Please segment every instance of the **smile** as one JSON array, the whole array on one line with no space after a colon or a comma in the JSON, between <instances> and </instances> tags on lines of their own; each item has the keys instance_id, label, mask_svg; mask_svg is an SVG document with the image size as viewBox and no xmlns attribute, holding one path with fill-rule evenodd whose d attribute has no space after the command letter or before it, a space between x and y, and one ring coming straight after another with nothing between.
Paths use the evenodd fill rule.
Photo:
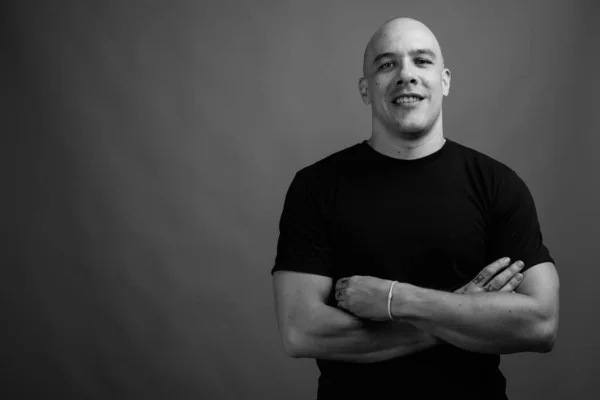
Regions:
<instances>
[{"instance_id":1,"label":"smile","mask_svg":"<svg viewBox=\"0 0 600 400\"><path fill-rule=\"evenodd\" d=\"M414 103L420 101L421 99L417 97L413 96L408 96L410 97L400 97L393 100L393 103L396 104L403 104Z\"/></svg>"}]
</instances>

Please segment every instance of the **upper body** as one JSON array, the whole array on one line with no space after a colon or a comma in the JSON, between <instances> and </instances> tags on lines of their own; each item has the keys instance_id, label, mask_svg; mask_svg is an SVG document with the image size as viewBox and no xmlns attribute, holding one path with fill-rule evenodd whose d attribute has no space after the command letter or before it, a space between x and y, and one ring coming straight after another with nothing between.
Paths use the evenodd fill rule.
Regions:
<instances>
[{"instance_id":1,"label":"upper body","mask_svg":"<svg viewBox=\"0 0 600 400\"><path fill-rule=\"evenodd\" d=\"M359 388L373 390L391 379L413 394L428 390L427 383L434 375L437 387L459 394L469 387L475 397L482 389L502 398L505 383L497 368L500 354L522 351L549 351L555 339L558 319L558 280L552 259L543 242L532 197L524 182L508 167L443 136L441 98L449 93L450 73L444 66L439 45L429 30L415 20L397 19L386 23L372 38L365 52L364 75L359 82L361 97L372 109L372 138L337 153L297 173L287 195L281 219L277 258L273 270L277 315L284 345L291 356L316 358L322 373L319 388L321 398L340 392L344 378L353 382L354 394ZM455 293L477 275L481 268L502 256L521 260L525 265L522 283L514 291L499 293ZM397 321L385 321L393 312Z\"/></svg>"}]
</instances>

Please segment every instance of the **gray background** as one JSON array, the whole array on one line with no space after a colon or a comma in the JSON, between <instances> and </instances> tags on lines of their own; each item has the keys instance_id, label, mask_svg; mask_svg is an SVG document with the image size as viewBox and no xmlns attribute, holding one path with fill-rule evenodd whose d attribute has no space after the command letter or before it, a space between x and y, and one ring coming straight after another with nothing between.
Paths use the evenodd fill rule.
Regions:
<instances>
[{"instance_id":1,"label":"gray background","mask_svg":"<svg viewBox=\"0 0 600 400\"><path fill-rule=\"evenodd\" d=\"M597 379L600 363L597 301L600 186L598 182L600 135L598 61L598 8L593 1L305 1L271 2L107 1L24 1L2 2L2 158L4 258L2 276L0 355L4 368L0 390L19 397L186 399L314 399L318 372L313 360L289 360L282 351L275 320L270 269L274 261L278 222L286 190L297 169L370 136L370 110L361 103L357 88L363 49L373 31L391 16L404 15L423 20L437 35L452 73L452 88L444 105L445 135L508 164L528 183L536 201L546 242L557 262L561 280L561 318L558 342L552 353L505 356L502 363L512 399L592 399L600 388Z\"/></svg>"}]
</instances>

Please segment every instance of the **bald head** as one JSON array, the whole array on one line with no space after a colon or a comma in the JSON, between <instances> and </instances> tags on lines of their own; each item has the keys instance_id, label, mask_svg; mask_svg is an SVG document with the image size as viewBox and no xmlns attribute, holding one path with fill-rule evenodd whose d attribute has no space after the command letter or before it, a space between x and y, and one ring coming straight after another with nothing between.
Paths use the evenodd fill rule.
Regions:
<instances>
[{"instance_id":1,"label":"bald head","mask_svg":"<svg viewBox=\"0 0 600 400\"><path fill-rule=\"evenodd\" d=\"M427 26L420 22L411 18L403 17L398 17L389 20L382 25L373 35L366 46L363 59L363 77L369 76L370 67L378 55L385 51L390 44L401 38L415 44L415 47L422 47L435 53L435 55L441 63L442 68L444 66L442 52L439 44L434 34Z\"/></svg>"},{"instance_id":2,"label":"bald head","mask_svg":"<svg viewBox=\"0 0 600 400\"><path fill-rule=\"evenodd\" d=\"M363 102L371 107L373 128L373 135L383 135L389 138L402 136L409 137L423 137L430 134L438 136L442 134L442 107L443 97L448 95L450 86L450 71L445 68L439 43L430 29L420 22L410 18L395 18L386 22L378 29L370 40L365 50L363 66L363 77L359 78L358 87Z\"/></svg>"}]
</instances>

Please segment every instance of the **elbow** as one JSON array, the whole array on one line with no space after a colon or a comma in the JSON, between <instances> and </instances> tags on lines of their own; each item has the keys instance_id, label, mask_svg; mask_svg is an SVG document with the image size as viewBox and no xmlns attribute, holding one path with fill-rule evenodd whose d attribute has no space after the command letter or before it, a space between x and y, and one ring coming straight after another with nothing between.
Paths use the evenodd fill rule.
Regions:
<instances>
[{"instance_id":1,"label":"elbow","mask_svg":"<svg viewBox=\"0 0 600 400\"><path fill-rule=\"evenodd\" d=\"M537 344L536 345L536 352L543 353L548 353L553 350L556 338L554 337L556 336L547 336L549 337L544 337L538 340Z\"/></svg>"},{"instance_id":2,"label":"elbow","mask_svg":"<svg viewBox=\"0 0 600 400\"><path fill-rule=\"evenodd\" d=\"M541 353L548 353L553 350L556 340L557 335L556 334L556 330L552 331L554 332L547 333L542 337L541 342Z\"/></svg>"},{"instance_id":3,"label":"elbow","mask_svg":"<svg viewBox=\"0 0 600 400\"><path fill-rule=\"evenodd\" d=\"M283 343L286 355L292 358L302 358L311 357L308 353L306 343L305 336L302 332L297 329L293 328L287 328L283 334Z\"/></svg>"},{"instance_id":4,"label":"elbow","mask_svg":"<svg viewBox=\"0 0 600 400\"><path fill-rule=\"evenodd\" d=\"M537 332L535 339L535 351L541 353L548 353L553 350L556 341L557 335L557 330L558 326L557 321L548 320L543 323L538 327Z\"/></svg>"}]
</instances>

